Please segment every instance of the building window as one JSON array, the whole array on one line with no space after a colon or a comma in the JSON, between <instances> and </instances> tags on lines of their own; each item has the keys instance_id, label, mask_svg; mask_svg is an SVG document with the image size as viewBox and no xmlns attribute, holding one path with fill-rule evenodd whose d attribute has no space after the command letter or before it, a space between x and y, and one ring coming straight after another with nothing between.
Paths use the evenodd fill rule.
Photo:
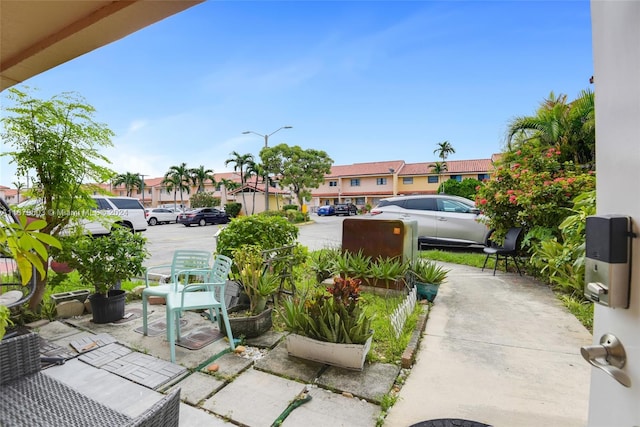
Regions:
<instances>
[{"instance_id":1,"label":"building window","mask_svg":"<svg viewBox=\"0 0 640 427\"><path fill-rule=\"evenodd\" d=\"M413 184L413 177L403 177L403 184Z\"/></svg>"},{"instance_id":2,"label":"building window","mask_svg":"<svg viewBox=\"0 0 640 427\"><path fill-rule=\"evenodd\" d=\"M437 184L439 181L439 177L437 176L428 176L428 183L433 184Z\"/></svg>"},{"instance_id":3,"label":"building window","mask_svg":"<svg viewBox=\"0 0 640 427\"><path fill-rule=\"evenodd\" d=\"M376 180L376 184L379 185L386 185L387 183L387 179L385 178L377 178Z\"/></svg>"},{"instance_id":4,"label":"building window","mask_svg":"<svg viewBox=\"0 0 640 427\"><path fill-rule=\"evenodd\" d=\"M489 174L478 174L478 178L476 178L480 181L489 180Z\"/></svg>"},{"instance_id":5,"label":"building window","mask_svg":"<svg viewBox=\"0 0 640 427\"><path fill-rule=\"evenodd\" d=\"M355 204L358 205L364 205L365 203L365 198L363 197L359 197L355 199Z\"/></svg>"},{"instance_id":6,"label":"building window","mask_svg":"<svg viewBox=\"0 0 640 427\"><path fill-rule=\"evenodd\" d=\"M337 187L337 181L329 181L329 186L332 187Z\"/></svg>"},{"instance_id":7,"label":"building window","mask_svg":"<svg viewBox=\"0 0 640 427\"><path fill-rule=\"evenodd\" d=\"M359 186L360 186L360 179L352 179L350 180L350 184L352 187Z\"/></svg>"},{"instance_id":8,"label":"building window","mask_svg":"<svg viewBox=\"0 0 640 427\"><path fill-rule=\"evenodd\" d=\"M454 180L460 182L462 181L462 176L460 175L452 175L448 178L451 180Z\"/></svg>"}]
</instances>

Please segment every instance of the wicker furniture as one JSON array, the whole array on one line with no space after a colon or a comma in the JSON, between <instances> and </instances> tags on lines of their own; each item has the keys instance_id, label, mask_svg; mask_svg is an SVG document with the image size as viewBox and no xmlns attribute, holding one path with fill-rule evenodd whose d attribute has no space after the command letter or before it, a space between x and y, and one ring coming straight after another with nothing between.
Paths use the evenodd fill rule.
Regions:
<instances>
[{"instance_id":1,"label":"wicker furniture","mask_svg":"<svg viewBox=\"0 0 640 427\"><path fill-rule=\"evenodd\" d=\"M167 395L138 417L132 418L116 411L74 390L68 386L40 372L39 342L37 334L30 333L0 341L0 426L131 426L166 427L179 426L179 389Z\"/></svg>"}]
</instances>

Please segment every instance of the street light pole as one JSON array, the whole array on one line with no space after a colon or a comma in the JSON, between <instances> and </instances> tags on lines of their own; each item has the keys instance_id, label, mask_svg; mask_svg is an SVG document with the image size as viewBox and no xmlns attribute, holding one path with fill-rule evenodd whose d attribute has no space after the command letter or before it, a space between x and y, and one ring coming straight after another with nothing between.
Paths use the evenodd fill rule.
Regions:
<instances>
[{"instance_id":1,"label":"street light pole","mask_svg":"<svg viewBox=\"0 0 640 427\"><path fill-rule=\"evenodd\" d=\"M241 134L254 134L264 138L264 148L268 148L268 139L270 136L283 129L291 129L293 126L283 126L268 134L262 134L252 131L245 131ZM268 171L265 171L265 211L269 211L269 184Z\"/></svg>"}]
</instances>

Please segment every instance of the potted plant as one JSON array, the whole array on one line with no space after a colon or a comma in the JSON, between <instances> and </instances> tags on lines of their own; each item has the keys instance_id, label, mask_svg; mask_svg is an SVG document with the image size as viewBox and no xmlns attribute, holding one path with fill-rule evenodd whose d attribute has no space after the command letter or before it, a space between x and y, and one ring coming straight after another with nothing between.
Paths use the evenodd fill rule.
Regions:
<instances>
[{"instance_id":1,"label":"potted plant","mask_svg":"<svg viewBox=\"0 0 640 427\"><path fill-rule=\"evenodd\" d=\"M362 370L366 356L370 348L373 334L371 327L371 317L361 308L360 291L360 279L335 277L332 285L306 298L296 297L285 299L278 313L282 319L287 330L291 332L286 339L287 350L290 355L320 362L344 368Z\"/></svg>"},{"instance_id":2,"label":"potted plant","mask_svg":"<svg viewBox=\"0 0 640 427\"><path fill-rule=\"evenodd\" d=\"M417 261L410 270L414 277L418 295L419 297L427 299L429 302L433 302L438 291L439 286L446 278L449 271L432 261Z\"/></svg>"},{"instance_id":3,"label":"potted plant","mask_svg":"<svg viewBox=\"0 0 640 427\"><path fill-rule=\"evenodd\" d=\"M272 327L272 308L266 305L268 298L278 290L280 284L279 277L265 269L261 248L255 245L243 245L233 251L233 257L235 271L231 277L239 283L248 301L248 305L241 305L236 308L234 315L230 316L230 324L234 336L257 337Z\"/></svg>"},{"instance_id":4,"label":"potted plant","mask_svg":"<svg viewBox=\"0 0 640 427\"><path fill-rule=\"evenodd\" d=\"M109 235L98 237L85 235L76 237L71 245L64 245L63 249L58 256L58 260L68 263L71 268L75 269L86 284L94 288L94 293L89 296L94 323L109 323L120 319L124 316L125 300L125 291L120 289L121 282L144 273L143 262L147 258L146 239L139 234L133 233L124 227L115 227Z\"/></svg>"},{"instance_id":5,"label":"potted plant","mask_svg":"<svg viewBox=\"0 0 640 427\"><path fill-rule=\"evenodd\" d=\"M380 256L371 263L367 277L367 283L375 287L387 289L396 289L394 290L404 289L405 285L405 277L409 268L409 263L398 257L384 257Z\"/></svg>"}]
</instances>

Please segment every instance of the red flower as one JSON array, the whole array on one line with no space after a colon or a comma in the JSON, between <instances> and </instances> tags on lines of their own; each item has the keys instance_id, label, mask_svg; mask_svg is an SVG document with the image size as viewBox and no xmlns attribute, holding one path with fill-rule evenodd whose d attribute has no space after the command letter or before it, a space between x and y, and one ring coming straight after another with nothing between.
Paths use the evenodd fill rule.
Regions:
<instances>
[{"instance_id":1,"label":"red flower","mask_svg":"<svg viewBox=\"0 0 640 427\"><path fill-rule=\"evenodd\" d=\"M517 203L517 197L515 195L511 195L509 198L510 203L515 204Z\"/></svg>"}]
</instances>

